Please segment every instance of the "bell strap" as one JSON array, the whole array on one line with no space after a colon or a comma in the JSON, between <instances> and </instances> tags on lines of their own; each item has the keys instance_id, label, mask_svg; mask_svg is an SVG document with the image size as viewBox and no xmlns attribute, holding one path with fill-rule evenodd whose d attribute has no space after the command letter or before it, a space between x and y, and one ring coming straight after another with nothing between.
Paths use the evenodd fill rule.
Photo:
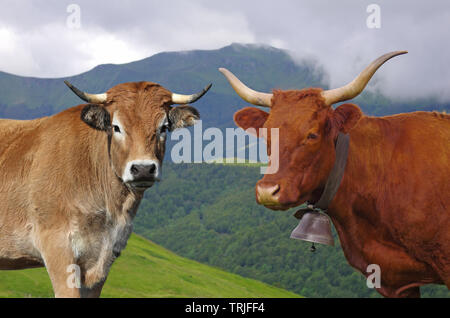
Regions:
<instances>
[{"instance_id":1,"label":"bell strap","mask_svg":"<svg viewBox=\"0 0 450 318\"><path fill-rule=\"evenodd\" d=\"M334 198L339 188L342 181L347 162L349 149L350 140L350 136L346 134L340 132L337 139L336 146L336 157L333 168L327 180L324 191L321 197L318 202L314 205L314 209L318 209L326 211L331 202Z\"/></svg>"}]
</instances>

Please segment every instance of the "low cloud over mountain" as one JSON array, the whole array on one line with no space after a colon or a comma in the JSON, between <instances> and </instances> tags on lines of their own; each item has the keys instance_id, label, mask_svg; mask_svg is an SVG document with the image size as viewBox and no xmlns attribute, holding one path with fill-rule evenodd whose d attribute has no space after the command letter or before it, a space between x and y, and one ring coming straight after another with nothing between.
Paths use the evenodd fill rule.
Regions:
<instances>
[{"instance_id":1,"label":"low cloud over mountain","mask_svg":"<svg viewBox=\"0 0 450 318\"><path fill-rule=\"evenodd\" d=\"M73 1L41 0L31 2L23 1L2 0L0 15L0 70L20 75L43 77L58 77L78 74L103 63L123 63L141 59L162 51L176 51L194 49L216 49L234 42L249 43L262 43L289 50L298 61L308 58L314 58L328 72L327 83L333 87L343 85L354 77L369 62L385 52L396 50L409 50L409 54L396 59L385 66L376 83L370 89L379 89L389 97L409 99L435 96L439 102L450 101L450 67L448 60L450 45L447 40L450 27L450 4L444 0L433 1L433 6L424 1L396 1L380 0L376 2L380 9L380 28L370 29L366 22L372 11L366 12L373 1L324 1L290 1L286 0L276 1L209 1L205 0L189 1L180 0L160 1L96 1L78 0L73 8ZM79 13L80 20L74 22Z\"/></svg>"}]
</instances>

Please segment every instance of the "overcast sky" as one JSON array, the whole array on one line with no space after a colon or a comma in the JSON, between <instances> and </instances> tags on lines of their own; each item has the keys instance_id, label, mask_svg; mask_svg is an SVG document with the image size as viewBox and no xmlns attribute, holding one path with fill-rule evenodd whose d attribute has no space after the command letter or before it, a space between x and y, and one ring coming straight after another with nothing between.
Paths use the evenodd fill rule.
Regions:
<instances>
[{"instance_id":1,"label":"overcast sky","mask_svg":"<svg viewBox=\"0 0 450 318\"><path fill-rule=\"evenodd\" d=\"M59 77L78 74L103 63L123 63L141 59L162 51L173 51L195 49L216 49L235 42L266 44L289 50L294 58L313 57L324 67L329 76L329 84L334 87L343 85L354 78L368 63L384 53L396 50L409 50L409 54L392 60L380 70L372 89L380 89L390 97L413 98L434 95L442 101L450 101L450 0L421 1L401 0L342 0L338 1L298 0L188 0L142 1L28 0L0 0L0 70L20 75L43 77ZM370 4L377 4L381 11L380 28L369 28L366 20L376 12L367 10ZM70 4L76 4L81 10L77 21L78 10Z\"/></svg>"}]
</instances>

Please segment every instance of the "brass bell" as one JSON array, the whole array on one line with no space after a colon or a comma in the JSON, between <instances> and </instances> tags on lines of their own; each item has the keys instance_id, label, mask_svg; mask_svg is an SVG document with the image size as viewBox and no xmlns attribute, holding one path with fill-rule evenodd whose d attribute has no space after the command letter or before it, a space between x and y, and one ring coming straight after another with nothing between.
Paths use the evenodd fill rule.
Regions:
<instances>
[{"instance_id":1,"label":"brass bell","mask_svg":"<svg viewBox=\"0 0 450 318\"><path fill-rule=\"evenodd\" d=\"M323 213L313 211L304 213L300 220L299 224L294 230L291 235L291 238L310 242L334 246L334 239L332 235L331 226L330 220L328 216Z\"/></svg>"}]
</instances>

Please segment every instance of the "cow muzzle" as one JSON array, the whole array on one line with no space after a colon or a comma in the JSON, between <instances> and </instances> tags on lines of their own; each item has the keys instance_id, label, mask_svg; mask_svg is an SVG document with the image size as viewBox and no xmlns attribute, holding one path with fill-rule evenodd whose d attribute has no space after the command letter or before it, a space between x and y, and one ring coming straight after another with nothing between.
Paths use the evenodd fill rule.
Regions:
<instances>
[{"instance_id":1,"label":"cow muzzle","mask_svg":"<svg viewBox=\"0 0 450 318\"><path fill-rule=\"evenodd\" d=\"M152 187L155 182L160 182L160 166L158 162L153 160L136 160L127 163L123 177L123 181L128 184L135 188L144 189Z\"/></svg>"},{"instance_id":2,"label":"cow muzzle","mask_svg":"<svg viewBox=\"0 0 450 318\"><path fill-rule=\"evenodd\" d=\"M258 204L263 205L268 208L277 211L281 210L283 211L301 205L305 200L306 196L302 196L299 190L288 181L284 180L267 180L261 179L256 185L256 200Z\"/></svg>"},{"instance_id":3,"label":"cow muzzle","mask_svg":"<svg viewBox=\"0 0 450 318\"><path fill-rule=\"evenodd\" d=\"M280 185L271 183L263 182L261 182L257 184L256 189L256 196L258 204L260 204L266 206L278 206L279 204L280 188L281 190Z\"/></svg>"}]
</instances>

